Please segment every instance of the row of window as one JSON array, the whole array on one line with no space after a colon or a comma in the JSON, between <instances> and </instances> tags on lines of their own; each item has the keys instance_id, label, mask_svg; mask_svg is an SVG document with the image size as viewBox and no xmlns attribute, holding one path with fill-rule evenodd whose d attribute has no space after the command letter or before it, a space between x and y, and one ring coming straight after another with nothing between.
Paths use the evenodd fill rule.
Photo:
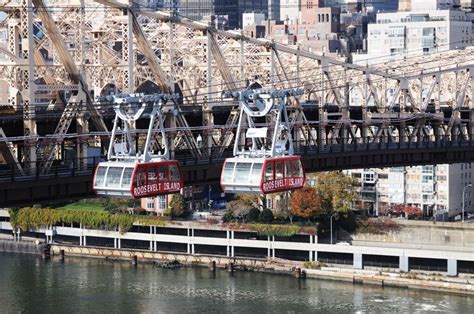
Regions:
<instances>
[{"instance_id":1,"label":"row of window","mask_svg":"<svg viewBox=\"0 0 474 314\"><path fill-rule=\"evenodd\" d=\"M261 180L260 174L261 174L263 163L239 162L230 162L230 161L225 164L222 178L222 183L238 183L245 184L245 183L253 185L260 184ZM302 165L300 160L288 160L284 161L270 161L266 162L264 174L264 182L273 180L282 179L285 177L303 177L303 172Z\"/></svg>"}]
</instances>

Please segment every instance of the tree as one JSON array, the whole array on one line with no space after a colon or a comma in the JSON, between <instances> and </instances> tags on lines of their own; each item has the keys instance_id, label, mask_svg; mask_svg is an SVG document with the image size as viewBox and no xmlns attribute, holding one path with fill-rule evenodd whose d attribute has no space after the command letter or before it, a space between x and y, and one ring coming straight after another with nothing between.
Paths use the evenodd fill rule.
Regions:
<instances>
[{"instance_id":1,"label":"tree","mask_svg":"<svg viewBox=\"0 0 474 314\"><path fill-rule=\"evenodd\" d=\"M359 199L359 196L356 192L357 181L349 176L344 175L342 172L324 172L317 175L317 184L316 189L321 201L321 211L326 214L330 214L333 212L338 212L343 214L347 214L351 208L351 204Z\"/></svg>"},{"instance_id":2,"label":"tree","mask_svg":"<svg viewBox=\"0 0 474 314\"><path fill-rule=\"evenodd\" d=\"M315 189L310 187L304 187L301 189L299 189L293 192L291 203L291 211L294 215L309 219L314 218L317 216L321 209L321 202L320 198L317 194Z\"/></svg>"},{"instance_id":3,"label":"tree","mask_svg":"<svg viewBox=\"0 0 474 314\"><path fill-rule=\"evenodd\" d=\"M249 214L252 209L258 209L258 196L251 194L241 194L236 196L234 200L231 201L226 204L226 209L233 213L234 218L240 219L244 222L249 218ZM253 213L250 218L254 217ZM255 221L258 217L258 214L255 219Z\"/></svg>"},{"instance_id":4,"label":"tree","mask_svg":"<svg viewBox=\"0 0 474 314\"><path fill-rule=\"evenodd\" d=\"M263 223L271 223L274 219L273 214L271 210L267 208L264 208L260 213L258 220Z\"/></svg>"},{"instance_id":5,"label":"tree","mask_svg":"<svg viewBox=\"0 0 474 314\"><path fill-rule=\"evenodd\" d=\"M169 201L168 211L170 215L174 218L187 216L188 213L186 209L186 206L184 198L181 194L174 194L170 202Z\"/></svg>"},{"instance_id":6,"label":"tree","mask_svg":"<svg viewBox=\"0 0 474 314\"><path fill-rule=\"evenodd\" d=\"M290 200L289 193L291 192L285 192L283 193L279 193L275 195L279 196L279 200L274 203L276 203L274 209L274 218L278 219L285 220L289 219L291 224L294 214L291 212L289 198Z\"/></svg>"}]
</instances>

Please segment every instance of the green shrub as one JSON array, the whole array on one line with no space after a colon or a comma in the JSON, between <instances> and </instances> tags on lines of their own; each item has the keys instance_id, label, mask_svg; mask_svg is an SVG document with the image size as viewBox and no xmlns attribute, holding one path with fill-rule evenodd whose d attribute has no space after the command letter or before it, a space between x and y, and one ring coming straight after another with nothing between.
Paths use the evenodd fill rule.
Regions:
<instances>
[{"instance_id":1,"label":"green shrub","mask_svg":"<svg viewBox=\"0 0 474 314\"><path fill-rule=\"evenodd\" d=\"M111 231L118 230L122 233L128 232L134 223L146 225L154 225L161 226L165 224L163 221L150 217L139 217L131 215L121 214L112 214L105 212L81 211L59 210L47 208L38 209L34 208L22 208L9 218L13 227L21 229L25 231L31 229L43 228L52 225L60 223L70 224L75 223L79 223L86 228L107 230Z\"/></svg>"},{"instance_id":2,"label":"green shrub","mask_svg":"<svg viewBox=\"0 0 474 314\"><path fill-rule=\"evenodd\" d=\"M317 229L313 227L302 227L297 225L291 224L255 224L257 223L251 224L230 223L223 226L227 227L232 230L248 230L256 232L261 236L268 236L289 237L301 233L309 234L313 235L317 233Z\"/></svg>"},{"instance_id":3,"label":"green shrub","mask_svg":"<svg viewBox=\"0 0 474 314\"><path fill-rule=\"evenodd\" d=\"M259 215L258 220L263 223L271 223L274 219L274 218L273 214L271 210L267 208L266 208L262 210Z\"/></svg>"},{"instance_id":4,"label":"green shrub","mask_svg":"<svg viewBox=\"0 0 474 314\"><path fill-rule=\"evenodd\" d=\"M234 217L233 212L232 210L226 210L226 211L223 217L223 222L229 222L233 221Z\"/></svg>"},{"instance_id":5,"label":"green shrub","mask_svg":"<svg viewBox=\"0 0 474 314\"><path fill-rule=\"evenodd\" d=\"M256 208L251 208L248 213L247 215L247 219L245 219L249 222L255 222L259 220L260 211Z\"/></svg>"}]
</instances>

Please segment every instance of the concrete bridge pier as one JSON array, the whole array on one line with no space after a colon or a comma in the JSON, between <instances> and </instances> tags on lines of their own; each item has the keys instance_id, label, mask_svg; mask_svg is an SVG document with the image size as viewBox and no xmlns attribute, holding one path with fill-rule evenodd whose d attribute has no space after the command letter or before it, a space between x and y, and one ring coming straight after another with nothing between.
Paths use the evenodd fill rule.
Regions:
<instances>
[{"instance_id":1,"label":"concrete bridge pier","mask_svg":"<svg viewBox=\"0 0 474 314\"><path fill-rule=\"evenodd\" d=\"M408 272L409 270L409 260L408 256L400 256L399 259L399 270L402 272Z\"/></svg>"},{"instance_id":2,"label":"concrete bridge pier","mask_svg":"<svg viewBox=\"0 0 474 314\"><path fill-rule=\"evenodd\" d=\"M456 276L458 275L457 264L457 260L453 259L448 259L447 262L447 270L448 276Z\"/></svg>"},{"instance_id":3,"label":"concrete bridge pier","mask_svg":"<svg viewBox=\"0 0 474 314\"><path fill-rule=\"evenodd\" d=\"M354 253L353 256L353 267L356 269L363 269L363 258L362 253Z\"/></svg>"}]
</instances>

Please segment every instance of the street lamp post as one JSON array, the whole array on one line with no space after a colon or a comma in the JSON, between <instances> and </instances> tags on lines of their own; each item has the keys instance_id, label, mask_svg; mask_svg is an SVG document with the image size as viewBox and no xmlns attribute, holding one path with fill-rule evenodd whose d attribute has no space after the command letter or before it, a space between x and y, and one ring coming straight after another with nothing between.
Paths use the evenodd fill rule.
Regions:
<instances>
[{"instance_id":1,"label":"street lamp post","mask_svg":"<svg viewBox=\"0 0 474 314\"><path fill-rule=\"evenodd\" d=\"M464 223L464 219L465 203L465 191L467 187L472 187L472 184L467 184L469 185L464 186L462 194L462 223Z\"/></svg>"},{"instance_id":2,"label":"street lamp post","mask_svg":"<svg viewBox=\"0 0 474 314\"><path fill-rule=\"evenodd\" d=\"M332 220L333 218L336 214L335 213L331 215L330 218L330 243L333 244L333 233L332 224Z\"/></svg>"}]
</instances>

